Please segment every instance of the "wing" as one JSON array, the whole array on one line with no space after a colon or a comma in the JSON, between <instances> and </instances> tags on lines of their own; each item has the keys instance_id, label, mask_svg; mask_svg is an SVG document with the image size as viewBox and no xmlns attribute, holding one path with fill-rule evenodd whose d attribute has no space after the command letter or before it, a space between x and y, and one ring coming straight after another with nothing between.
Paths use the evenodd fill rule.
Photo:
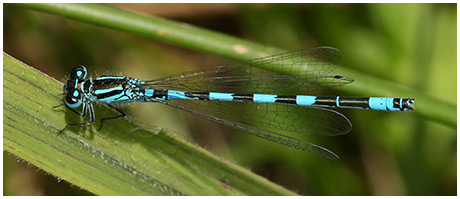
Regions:
<instances>
[{"instance_id":1,"label":"wing","mask_svg":"<svg viewBox=\"0 0 460 199\"><path fill-rule=\"evenodd\" d=\"M187 91L206 92L227 92L252 93L266 93L289 94L294 92L299 94L327 87L336 87L351 83L353 79L345 76L326 74L334 70L342 63L343 57L342 53L337 49L329 47L320 47L290 52L250 60L243 63L232 64L175 74L164 78L149 81L145 81L145 85L160 89L170 89Z\"/></svg>"},{"instance_id":2,"label":"wing","mask_svg":"<svg viewBox=\"0 0 460 199\"><path fill-rule=\"evenodd\" d=\"M190 112L203 118L235 128L243 131L292 148L311 153L330 159L338 159L338 156L326 148L313 144L297 138L291 137L285 134L316 134L333 136L348 133L351 129L351 123L345 116L333 110L318 108L310 108L280 104L262 104L216 101L182 100L159 101L152 99L152 101L161 103Z\"/></svg>"}]
</instances>

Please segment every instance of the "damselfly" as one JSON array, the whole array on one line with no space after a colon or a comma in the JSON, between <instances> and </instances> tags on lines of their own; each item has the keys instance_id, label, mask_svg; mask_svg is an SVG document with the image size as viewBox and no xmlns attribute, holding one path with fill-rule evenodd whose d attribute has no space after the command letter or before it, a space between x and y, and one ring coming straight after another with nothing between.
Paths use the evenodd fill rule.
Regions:
<instances>
[{"instance_id":1,"label":"damselfly","mask_svg":"<svg viewBox=\"0 0 460 199\"><path fill-rule=\"evenodd\" d=\"M338 155L325 148L285 134L291 133L306 134L316 134L332 136L346 134L351 130L352 124L342 113L324 107L356 108L395 111L414 111L413 105L414 99L409 98L317 96L303 95L307 92L317 89L340 86L354 82L352 78L340 75L328 74L343 62L343 55L339 50L331 47L318 47L254 59L242 63L225 65L207 69L179 73L155 80L143 81L133 78L122 76L104 76L86 79L87 71L84 66L77 66L71 70L64 88L65 98L64 103L69 109L83 117L89 112L89 122L67 124L63 130L70 126L82 126L94 123L95 115L92 102L102 102L118 112L117 116L101 119L101 127L105 120L114 119L126 116L124 112L112 104L130 102L155 102L165 104L194 114L215 122L220 123L292 148L308 152L331 159L338 159ZM83 106L81 114L73 109Z\"/></svg>"}]
</instances>

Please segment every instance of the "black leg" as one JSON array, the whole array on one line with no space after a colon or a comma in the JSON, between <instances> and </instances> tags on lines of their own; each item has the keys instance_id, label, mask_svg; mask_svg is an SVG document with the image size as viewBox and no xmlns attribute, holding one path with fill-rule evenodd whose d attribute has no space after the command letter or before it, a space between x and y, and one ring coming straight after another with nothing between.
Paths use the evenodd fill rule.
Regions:
<instances>
[{"instance_id":1,"label":"black leg","mask_svg":"<svg viewBox=\"0 0 460 199\"><path fill-rule=\"evenodd\" d=\"M65 104L66 103L62 103L56 106L53 106L53 108L57 108Z\"/></svg>"},{"instance_id":2,"label":"black leg","mask_svg":"<svg viewBox=\"0 0 460 199\"><path fill-rule=\"evenodd\" d=\"M125 117L126 115L126 113L125 113L121 110L114 106L110 104L106 104L106 105L120 113L121 114L113 117L110 117L101 119L101 121L100 128L97 130L101 130L102 128L102 124L104 120L116 119L118 118Z\"/></svg>"},{"instance_id":3,"label":"black leg","mask_svg":"<svg viewBox=\"0 0 460 199\"><path fill-rule=\"evenodd\" d=\"M83 103L83 105L81 117L85 117L86 115L88 106L87 103ZM91 104L91 109L93 109L92 105ZM93 111L93 116L94 114L94 109ZM89 102L88 104L90 104Z\"/></svg>"},{"instance_id":4,"label":"black leg","mask_svg":"<svg viewBox=\"0 0 460 199\"><path fill-rule=\"evenodd\" d=\"M66 107L67 107L75 113L76 113L81 116L84 117L84 115L86 115L87 110L89 110L89 114L90 120L89 122L78 123L70 124L66 124L66 125L63 129L59 131L59 133L63 131L70 126L83 126L93 124L95 120L95 116L93 107L91 103L84 103L83 108L83 113L81 115L77 112L66 105Z\"/></svg>"}]
</instances>

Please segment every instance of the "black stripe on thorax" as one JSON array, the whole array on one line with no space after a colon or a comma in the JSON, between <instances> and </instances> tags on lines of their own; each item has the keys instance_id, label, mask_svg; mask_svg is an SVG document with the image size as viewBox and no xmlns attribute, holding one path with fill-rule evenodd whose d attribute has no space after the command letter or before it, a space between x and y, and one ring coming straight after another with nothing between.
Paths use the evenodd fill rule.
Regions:
<instances>
[{"instance_id":1,"label":"black stripe on thorax","mask_svg":"<svg viewBox=\"0 0 460 199\"><path fill-rule=\"evenodd\" d=\"M126 83L130 78L126 77L110 77L108 78L94 78L92 82L95 87L99 87L103 88L105 87L109 87L112 85L118 85ZM102 77L104 77L103 75Z\"/></svg>"},{"instance_id":2,"label":"black stripe on thorax","mask_svg":"<svg viewBox=\"0 0 460 199\"><path fill-rule=\"evenodd\" d=\"M99 94L95 95L97 99L102 99L116 95L117 95L123 92L125 90L112 90L112 91Z\"/></svg>"}]
</instances>

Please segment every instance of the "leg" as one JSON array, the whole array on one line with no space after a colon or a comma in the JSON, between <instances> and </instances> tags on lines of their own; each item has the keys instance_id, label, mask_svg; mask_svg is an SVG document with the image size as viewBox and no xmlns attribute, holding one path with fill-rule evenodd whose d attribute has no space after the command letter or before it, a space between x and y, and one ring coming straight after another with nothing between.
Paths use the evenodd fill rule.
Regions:
<instances>
[{"instance_id":1,"label":"leg","mask_svg":"<svg viewBox=\"0 0 460 199\"><path fill-rule=\"evenodd\" d=\"M83 105L81 117L85 117L87 112L87 108L89 108L86 102L85 104L84 102ZM90 104L91 107L90 108L91 108L90 113L92 110L93 114L94 117L94 111L91 103L89 103L88 104Z\"/></svg>"},{"instance_id":2,"label":"leg","mask_svg":"<svg viewBox=\"0 0 460 199\"><path fill-rule=\"evenodd\" d=\"M84 117L84 115L86 115L87 108L89 110L89 114L90 120L91 121L82 123L66 124L66 125L63 129L59 131L59 133L63 131L70 126L80 126L89 125L95 122L95 116L93 107L91 103L84 103L83 108L83 112L80 116ZM79 114L76 111L68 107L70 109L76 113Z\"/></svg>"},{"instance_id":3,"label":"leg","mask_svg":"<svg viewBox=\"0 0 460 199\"><path fill-rule=\"evenodd\" d=\"M101 121L100 128L97 130L101 130L102 128L102 124L104 120L108 120L113 119L124 117L126 116L126 113L125 113L121 110L114 106L110 104L106 104L106 105L120 113L121 114L113 117L110 117L101 119Z\"/></svg>"}]
</instances>

